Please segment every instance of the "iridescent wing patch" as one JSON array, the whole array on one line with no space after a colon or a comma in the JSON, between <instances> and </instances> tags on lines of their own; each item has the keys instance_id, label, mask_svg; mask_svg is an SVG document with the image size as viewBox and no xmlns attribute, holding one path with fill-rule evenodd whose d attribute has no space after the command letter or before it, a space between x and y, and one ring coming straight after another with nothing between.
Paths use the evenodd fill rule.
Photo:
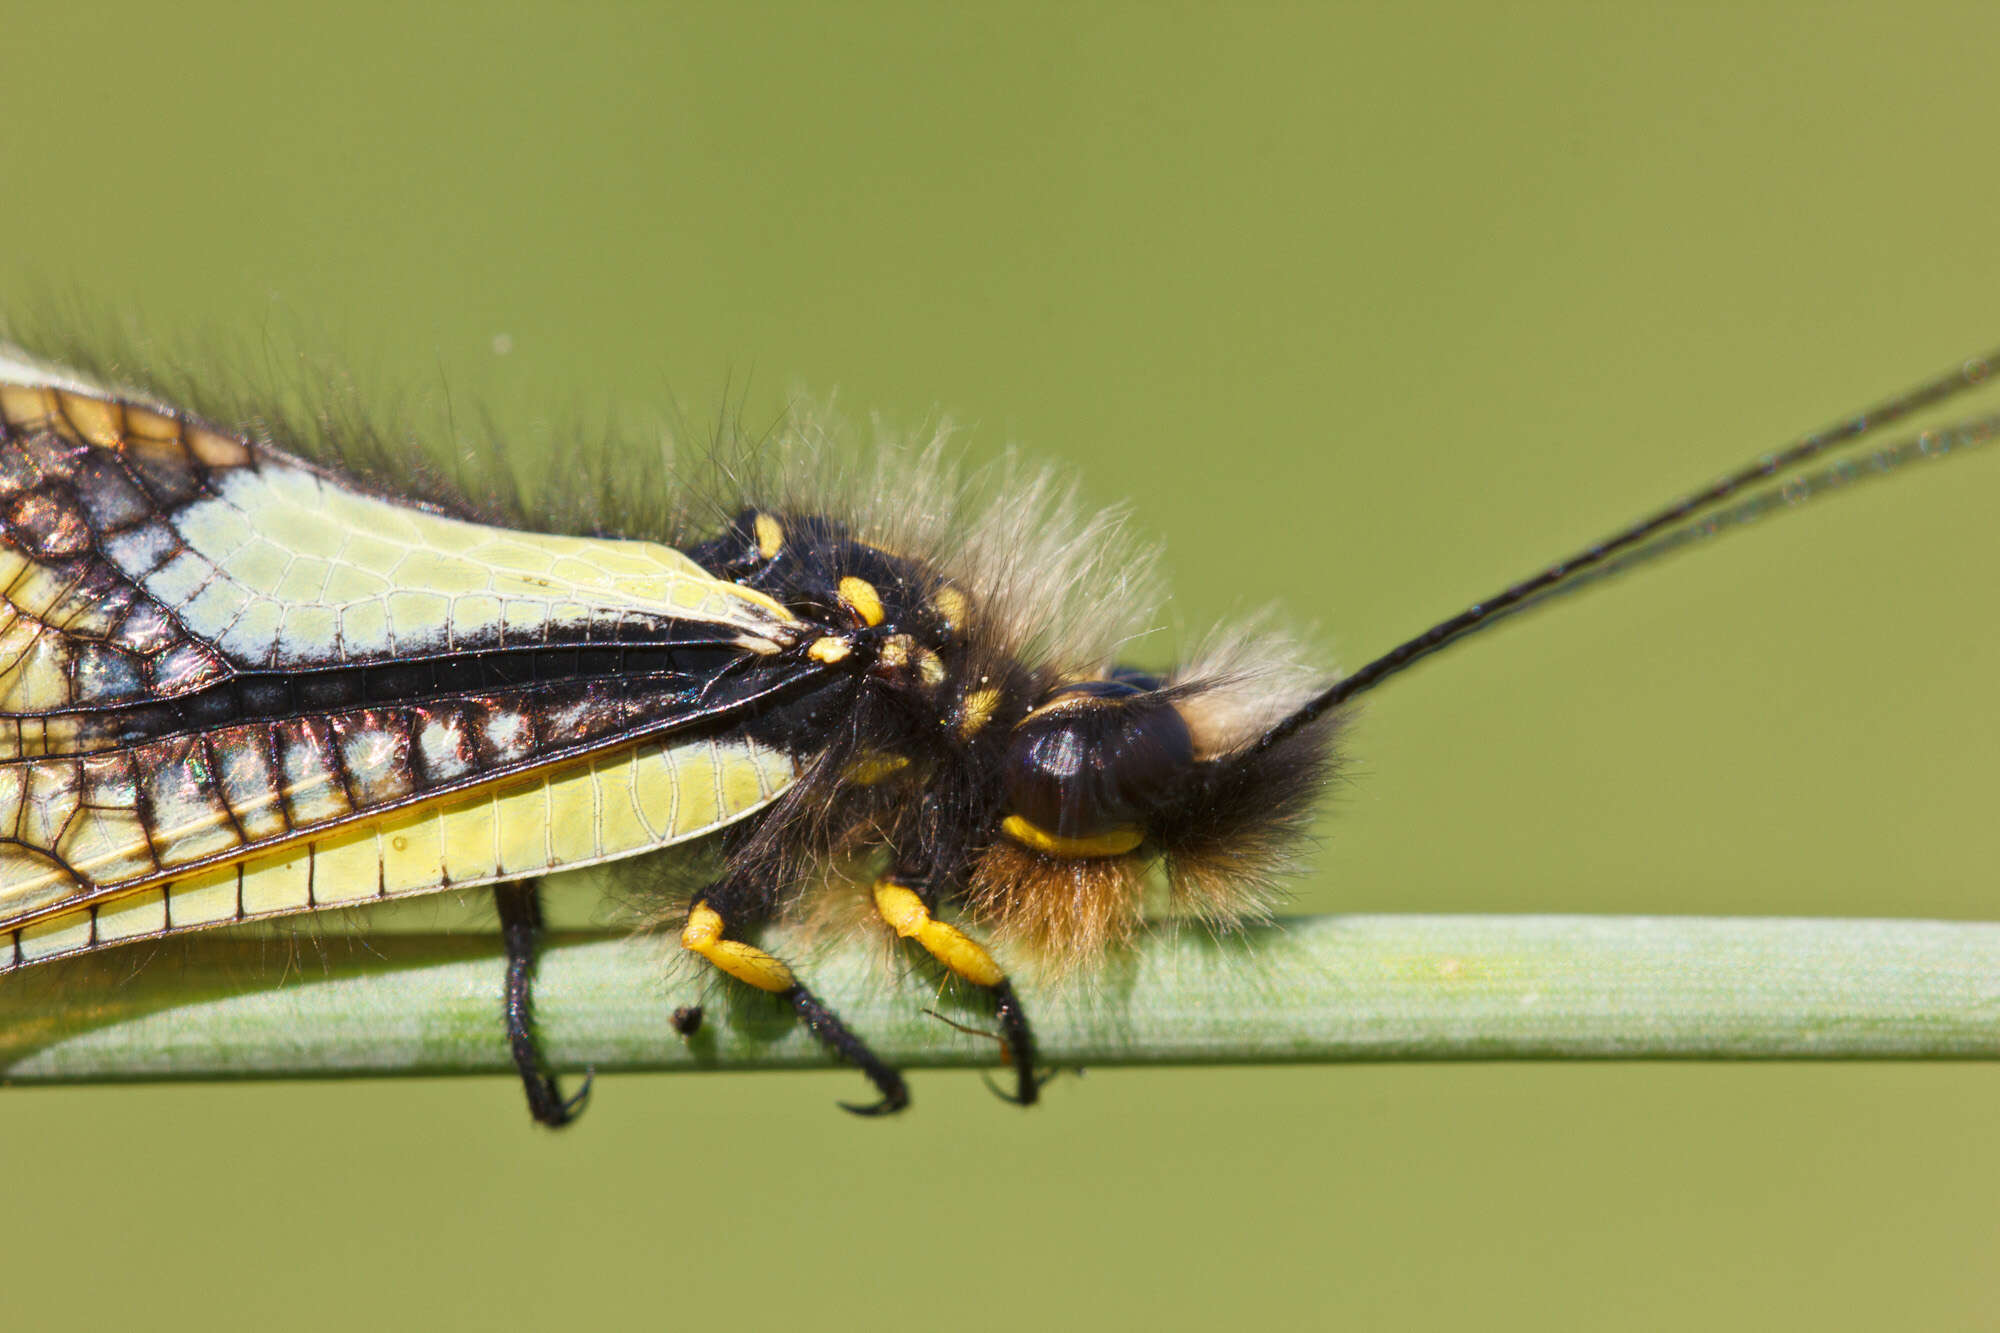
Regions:
<instances>
[{"instance_id":1,"label":"iridescent wing patch","mask_svg":"<svg viewBox=\"0 0 2000 1333\"><path fill-rule=\"evenodd\" d=\"M0 355L0 970L129 938L547 873L695 838L761 808L795 780L794 760L727 724L782 683L783 673L759 669L795 647L800 622L769 597L710 575L681 553L656 543L545 535L487 526L368 492L343 477L155 403L116 395Z\"/></svg>"}]
</instances>

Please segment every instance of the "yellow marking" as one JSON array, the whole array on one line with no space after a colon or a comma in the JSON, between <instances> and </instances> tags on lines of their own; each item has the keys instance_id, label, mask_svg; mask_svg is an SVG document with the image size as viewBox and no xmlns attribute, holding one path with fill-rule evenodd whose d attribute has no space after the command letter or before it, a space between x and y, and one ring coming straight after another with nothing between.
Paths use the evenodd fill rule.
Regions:
<instances>
[{"instance_id":1,"label":"yellow marking","mask_svg":"<svg viewBox=\"0 0 2000 1333\"><path fill-rule=\"evenodd\" d=\"M348 534L339 556L345 562L380 575L393 574L407 552L395 543L382 540L366 532ZM514 576L521 582L543 589L551 588L555 585L548 580L525 576Z\"/></svg>"},{"instance_id":2,"label":"yellow marking","mask_svg":"<svg viewBox=\"0 0 2000 1333\"><path fill-rule=\"evenodd\" d=\"M139 435L130 435L126 441L125 447L135 457L156 460L170 464L185 463L187 456L185 445L179 436L167 439L160 439Z\"/></svg>"},{"instance_id":3,"label":"yellow marking","mask_svg":"<svg viewBox=\"0 0 2000 1333\"><path fill-rule=\"evenodd\" d=\"M166 890L169 902L169 929L182 930L237 920L238 868L230 866L173 883Z\"/></svg>"},{"instance_id":4,"label":"yellow marking","mask_svg":"<svg viewBox=\"0 0 2000 1333\"><path fill-rule=\"evenodd\" d=\"M332 570L328 562L309 552L303 541L290 548L277 583L270 587L250 587L250 591L286 607L288 618L287 638L295 640L304 635L310 636L309 646L316 649L331 647L334 641L334 608L319 603ZM456 615L462 625L470 614L469 608L460 606ZM232 581L240 584L250 570L232 574ZM489 599L495 611L497 616L497 599ZM303 620L307 615L319 618L310 622Z\"/></svg>"},{"instance_id":5,"label":"yellow marking","mask_svg":"<svg viewBox=\"0 0 2000 1333\"><path fill-rule=\"evenodd\" d=\"M0 384L0 414L9 424L29 430L42 426L50 415L51 392L40 387L14 384Z\"/></svg>"},{"instance_id":6,"label":"yellow marking","mask_svg":"<svg viewBox=\"0 0 2000 1333\"><path fill-rule=\"evenodd\" d=\"M718 581L719 587L728 590L727 595L750 603L761 608L775 620L787 625L798 624L797 617L782 603L770 595L757 590L732 583ZM706 572L683 555L683 560L691 571L706 576ZM660 550L672 550L661 546Z\"/></svg>"},{"instance_id":7,"label":"yellow marking","mask_svg":"<svg viewBox=\"0 0 2000 1333\"><path fill-rule=\"evenodd\" d=\"M49 622L53 627L71 630L92 638L118 640L118 621L125 609L122 605L115 608L95 599L95 594L78 584L61 603L51 608Z\"/></svg>"},{"instance_id":8,"label":"yellow marking","mask_svg":"<svg viewBox=\"0 0 2000 1333\"><path fill-rule=\"evenodd\" d=\"M6 573L5 599L20 612L39 619L48 616L74 588L81 573L29 562L23 557L0 559L0 569Z\"/></svg>"},{"instance_id":9,"label":"yellow marking","mask_svg":"<svg viewBox=\"0 0 2000 1333\"><path fill-rule=\"evenodd\" d=\"M357 611L371 609L381 617L382 626L386 627L386 611L384 600L393 587L387 578L348 560L344 554L329 567L324 583L319 590L317 601L329 606L343 608L350 617ZM369 632L378 640L381 636L381 627L374 627ZM497 599L491 599L497 602L493 619L498 620Z\"/></svg>"},{"instance_id":10,"label":"yellow marking","mask_svg":"<svg viewBox=\"0 0 2000 1333\"><path fill-rule=\"evenodd\" d=\"M970 691L962 700L958 728L961 738L969 739L982 729L990 722L1000 700L1000 691L991 687Z\"/></svg>"},{"instance_id":11,"label":"yellow marking","mask_svg":"<svg viewBox=\"0 0 2000 1333\"><path fill-rule=\"evenodd\" d=\"M67 646L57 635L46 633L24 621L9 629L7 640L28 639L26 650L0 678L0 706L9 712L26 712L59 707L72 699L69 674L70 660Z\"/></svg>"},{"instance_id":12,"label":"yellow marking","mask_svg":"<svg viewBox=\"0 0 2000 1333\"><path fill-rule=\"evenodd\" d=\"M1134 825L1116 828L1104 833L1082 837L1067 837L1047 832L1020 816L1010 814L1003 821L1003 832L1014 840L1050 856L1075 859L1092 859L1122 855L1137 848L1144 839L1143 831Z\"/></svg>"},{"instance_id":13,"label":"yellow marking","mask_svg":"<svg viewBox=\"0 0 2000 1333\"><path fill-rule=\"evenodd\" d=\"M726 796L722 788L720 765L712 760L706 763L683 764L683 753L668 751L662 754L669 772L669 782L647 784L647 790L662 792L671 796L674 805L659 821L658 826L669 831L675 842L721 822Z\"/></svg>"},{"instance_id":14,"label":"yellow marking","mask_svg":"<svg viewBox=\"0 0 2000 1333\"><path fill-rule=\"evenodd\" d=\"M882 753L869 753L851 763L843 776L844 781L864 786L875 785L909 767L910 761L906 756Z\"/></svg>"},{"instance_id":15,"label":"yellow marking","mask_svg":"<svg viewBox=\"0 0 2000 1333\"><path fill-rule=\"evenodd\" d=\"M195 601L220 575L213 562L184 548L160 566L138 580L157 601L175 608L183 622L193 622L197 619L190 614ZM34 614L43 614L56 605L56 598L50 596Z\"/></svg>"},{"instance_id":16,"label":"yellow marking","mask_svg":"<svg viewBox=\"0 0 2000 1333\"><path fill-rule=\"evenodd\" d=\"M502 615L503 633L510 644L533 642L538 635L540 627L548 620L550 609L545 601L532 601L512 599L504 602Z\"/></svg>"},{"instance_id":17,"label":"yellow marking","mask_svg":"<svg viewBox=\"0 0 2000 1333\"><path fill-rule=\"evenodd\" d=\"M641 772L639 751L628 751L604 757L594 769L593 776L599 795L594 824L595 835L608 847L641 846L658 835L640 812L640 793L652 779L651 772Z\"/></svg>"},{"instance_id":18,"label":"yellow marking","mask_svg":"<svg viewBox=\"0 0 2000 1333\"><path fill-rule=\"evenodd\" d=\"M550 774L546 790L549 812L548 851L552 864L581 863L595 859L602 854L599 817L603 800L602 784L594 766ZM614 762L625 763L625 756L619 756Z\"/></svg>"},{"instance_id":19,"label":"yellow marking","mask_svg":"<svg viewBox=\"0 0 2000 1333\"><path fill-rule=\"evenodd\" d=\"M289 726L283 743L282 788L288 821L294 828L302 830L334 822L353 813L344 786L328 767L330 756L321 750L313 733L303 729L291 730Z\"/></svg>"},{"instance_id":20,"label":"yellow marking","mask_svg":"<svg viewBox=\"0 0 2000 1333\"><path fill-rule=\"evenodd\" d=\"M148 835L148 828L135 809L105 808L84 805L55 850L80 878L92 883L107 883L142 877L161 868Z\"/></svg>"},{"instance_id":21,"label":"yellow marking","mask_svg":"<svg viewBox=\"0 0 2000 1333\"><path fill-rule=\"evenodd\" d=\"M27 931L26 962L91 949L90 906L98 904L100 919L130 899L134 914L115 918L121 938L153 935L243 919L284 915L375 898L410 896L606 861L701 835L765 806L797 779L790 756L746 741L705 739L669 746L655 742L595 756L503 788L482 787L334 829L296 829L288 841L244 848L237 856L166 882L147 854L142 829L132 833L127 883L75 879L39 850L19 843L0 843L0 928ZM20 795L6 801L6 779L27 793L22 766L0 765L0 809L28 807ZM167 915L156 922L151 914L163 888Z\"/></svg>"},{"instance_id":22,"label":"yellow marking","mask_svg":"<svg viewBox=\"0 0 2000 1333\"><path fill-rule=\"evenodd\" d=\"M679 839L683 827L710 827L722 807L718 803L717 782L713 764L683 763L683 754L674 750L663 750L644 756L636 768L631 799L638 817L656 838Z\"/></svg>"},{"instance_id":23,"label":"yellow marking","mask_svg":"<svg viewBox=\"0 0 2000 1333\"><path fill-rule=\"evenodd\" d=\"M689 582L682 581L666 588L668 602L675 608L692 612L699 611L710 598L710 590Z\"/></svg>"},{"instance_id":24,"label":"yellow marking","mask_svg":"<svg viewBox=\"0 0 2000 1333\"><path fill-rule=\"evenodd\" d=\"M403 893L444 882L445 858L443 839L443 823L438 809L419 809L382 826L384 841L381 874L385 896Z\"/></svg>"},{"instance_id":25,"label":"yellow marking","mask_svg":"<svg viewBox=\"0 0 2000 1333\"><path fill-rule=\"evenodd\" d=\"M372 597L368 600L346 607L340 616L342 643L390 643L390 623L384 599Z\"/></svg>"},{"instance_id":26,"label":"yellow marking","mask_svg":"<svg viewBox=\"0 0 2000 1333\"><path fill-rule=\"evenodd\" d=\"M790 989L795 983L792 971L784 962L758 948L741 942L722 939L723 921L719 914L702 902L697 902L691 910L681 938L683 947L700 955L725 973L767 992L779 993Z\"/></svg>"},{"instance_id":27,"label":"yellow marking","mask_svg":"<svg viewBox=\"0 0 2000 1333\"><path fill-rule=\"evenodd\" d=\"M307 910L313 900L309 888L315 849L309 845L294 844L270 855L246 861L241 866L242 905L245 917L279 915Z\"/></svg>"},{"instance_id":28,"label":"yellow marking","mask_svg":"<svg viewBox=\"0 0 2000 1333\"><path fill-rule=\"evenodd\" d=\"M885 611L880 595L874 586L866 580L850 575L840 579L838 586L838 595L841 602L868 627L876 627L882 624L885 618Z\"/></svg>"},{"instance_id":29,"label":"yellow marking","mask_svg":"<svg viewBox=\"0 0 2000 1333\"><path fill-rule=\"evenodd\" d=\"M969 613L969 604L965 594L956 588L947 585L939 588L933 596L932 601L933 608L949 627L958 628L965 624Z\"/></svg>"},{"instance_id":30,"label":"yellow marking","mask_svg":"<svg viewBox=\"0 0 2000 1333\"><path fill-rule=\"evenodd\" d=\"M753 760L737 755L723 754L716 757L715 774L720 810L751 808L762 803L765 793L761 772Z\"/></svg>"},{"instance_id":31,"label":"yellow marking","mask_svg":"<svg viewBox=\"0 0 2000 1333\"><path fill-rule=\"evenodd\" d=\"M1108 698L1077 692L1057 694L1034 707L1016 725L1022 725L1031 720L1054 712L1075 711L1095 707L1120 707L1123 701L1118 698ZM1082 680L1095 678L1078 678Z\"/></svg>"},{"instance_id":32,"label":"yellow marking","mask_svg":"<svg viewBox=\"0 0 2000 1333\"><path fill-rule=\"evenodd\" d=\"M475 790L473 798L441 807L438 813L443 882L453 884L477 883L497 869L498 818L495 789Z\"/></svg>"},{"instance_id":33,"label":"yellow marking","mask_svg":"<svg viewBox=\"0 0 2000 1333\"><path fill-rule=\"evenodd\" d=\"M56 847L81 807L81 765L73 761L59 760L54 762L35 764L29 768L24 798L17 812L17 836L32 848L47 849Z\"/></svg>"},{"instance_id":34,"label":"yellow marking","mask_svg":"<svg viewBox=\"0 0 2000 1333\"><path fill-rule=\"evenodd\" d=\"M813 661L829 665L845 659L851 654L852 646L847 640L831 636L823 636L812 643L806 652Z\"/></svg>"},{"instance_id":35,"label":"yellow marking","mask_svg":"<svg viewBox=\"0 0 2000 1333\"><path fill-rule=\"evenodd\" d=\"M904 634L890 636L882 642L877 659L879 666L895 669L912 668L922 686L928 689L935 689L945 681L947 673L942 659L934 652L917 644L912 636Z\"/></svg>"},{"instance_id":36,"label":"yellow marking","mask_svg":"<svg viewBox=\"0 0 2000 1333\"><path fill-rule=\"evenodd\" d=\"M315 906L356 903L375 899L381 887L383 855L374 829L367 829L359 836L327 838L316 844L312 867L312 898Z\"/></svg>"},{"instance_id":37,"label":"yellow marking","mask_svg":"<svg viewBox=\"0 0 2000 1333\"><path fill-rule=\"evenodd\" d=\"M71 392L60 392L59 397L64 412L87 441L100 447L117 448L123 439L122 408L116 403Z\"/></svg>"},{"instance_id":38,"label":"yellow marking","mask_svg":"<svg viewBox=\"0 0 2000 1333\"><path fill-rule=\"evenodd\" d=\"M82 442L82 437L74 425L60 408L63 391L50 386L43 389L45 408L44 426L63 439L72 442Z\"/></svg>"},{"instance_id":39,"label":"yellow marking","mask_svg":"<svg viewBox=\"0 0 2000 1333\"><path fill-rule=\"evenodd\" d=\"M421 642L435 635L452 619L452 601L442 593L396 589L390 592L385 600L390 626L400 642Z\"/></svg>"},{"instance_id":40,"label":"yellow marking","mask_svg":"<svg viewBox=\"0 0 2000 1333\"><path fill-rule=\"evenodd\" d=\"M0 882L6 885L5 898L10 905L17 903L22 914L33 912L58 903L72 896L83 887L73 875L46 853L17 843L0 844Z\"/></svg>"},{"instance_id":41,"label":"yellow marking","mask_svg":"<svg viewBox=\"0 0 2000 1333\"><path fill-rule=\"evenodd\" d=\"M447 649L503 626L511 639L531 640L557 623L573 623L580 608L589 620L690 619L731 627L754 652L785 645L798 619L766 594L714 578L682 553L657 544L515 532L473 524L347 491L336 482L275 461L256 468L221 468L213 495L178 509L170 521L184 548L166 565L154 568L157 542L134 535L106 543L113 563L171 608L181 623L245 665L264 666L285 655L360 660L419 649ZM245 453L242 443L212 432L189 431L187 451L218 467ZM127 447L144 444L149 437L132 434ZM281 618L285 627L281 637L270 629Z\"/></svg>"},{"instance_id":42,"label":"yellow marking","mask_svg":"<svg viewBox=\"0 0 2000 1333\"><path fill-rule=\"evenodd\" d=\"M873 892L877 912L899 937L915 940L953 973L977 985L990 988L1000 985L1007 977L986 950L955 927L935 920L915 892L887 878L876 881Z\"/></svg>"},{"instance_id":43,"label":"yellow marking","mask_svg":"<svg viewBox=\"0 0 2000 1333\"><path fill-rule=\"evenodd\" d=\"M545 777L539 776L496 789L492 795L493 823L495 838L491 853L494 867L507 875L526 875L547 869L553 859L548 844L550 798Z\"/></svg>"},{"instance_id":44,"label":"yellow marking","mask_svg":"<svg viewBox=\"0 0 2000 1333\"><path fill-rule=\"evenodd\" d=\"M87 912L76 912L22 928L17 937L19 950L24 961L33 961L90 948L92 925Z\"/></svg>"},{"instance_id":45,"label":"yellow marking","mask_svg":"<svg viewBox=\"0 0 2000 1333\"><path fill-rule=\"evenodd\" d=\"M139 405L130 405L125 408L125 424L127 433L134 437L155 442L173 442L180 438L181 424L173 417Z\"/></svg>"},{"instance_id":46,"label":"yellow marking","mask_svg":"<svg viewBox=\"0 0 2000 1333\"><path fill-rule=\"evenodd\" d=\"M164 889L154 888L105 906L98 913L96 928L98 942L105 943L160 934L167 929L167 901Z\"/></svg>"},{"instance_id":47,"label":"yellow marking","mask_svg":"<svg viewBox=\"0 0 2000 1333\"><path fill-rule=\"evenodd\" d=\"M197 460L213 469L242 466L251 461L250 450L239 440L212 430L197 428L186 432L187 448Z\"/></svg>"},{"instance_id":48,"label":"yellow marking","mask_svg":"<svg viewBox=\"0 0 2000 1333\"><path fill-rule=\"evenodd\" d=\"M785 537L783 526L774 516L764 513L759 513L754 517L753 526L758 554L766 560L775 558L783 548Z\"/></svg>"},{"instance_id":49,"label":"yellow marking","mask_svg":"<svg viewBox=\"0 0 2000 1333\"><path fill-rule=\"evenodd\" d=\"M155 860L163 867L184 864L226 852L243 845L243 837L229 811L217 802L212 792L196 785L187 772L172 771L141 774L139 786L144 790ZM192 769L196 759L189 750L180 751L180 762Z\"/></svg>"}]
</instances>

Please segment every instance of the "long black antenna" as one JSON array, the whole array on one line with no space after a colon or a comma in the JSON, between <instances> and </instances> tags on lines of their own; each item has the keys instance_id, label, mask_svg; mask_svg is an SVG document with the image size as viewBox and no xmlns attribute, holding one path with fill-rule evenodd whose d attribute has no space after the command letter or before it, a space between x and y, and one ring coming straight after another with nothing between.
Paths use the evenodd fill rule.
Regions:
<instances>
[{"instance_id":1,"label":"long black antenna","mask_svg":"<svg viewBox=\"0 0 2000 1333\"><path fill-rule=\"evenodd\" d=\"M1896 421L1978 387L1992 374L2000 349L1993 350L1893 398L1762 457L1708 486L1438 623L1339 680L1273 726L1252 748L1258 752L1279 742L1327 712L1503 616L1576 583L1595 581L1576 578L1675 526L1701 517L1751 486L1780 476L1840 445L1861 439ZM1882 453L1887 462L1879 470L1946 450L1930 448L1927 437ZM1782 494L1746 502L1734 516L1720 516L1724 523L1748 521L1784 500ZM1995 434L1995 423L1987 420L1951 429L1970 443ZM1815 493L1854 478L1830 471L1810 478L1803 493ZM1684 543L1662 542L1658 554Z\"/></svg>"}]
</instances>

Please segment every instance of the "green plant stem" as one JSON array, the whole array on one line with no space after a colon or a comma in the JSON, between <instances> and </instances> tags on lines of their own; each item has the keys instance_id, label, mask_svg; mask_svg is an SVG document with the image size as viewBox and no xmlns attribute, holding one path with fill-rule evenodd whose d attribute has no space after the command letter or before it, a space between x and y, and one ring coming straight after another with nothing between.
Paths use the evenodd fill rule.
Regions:
<instances>
[{"instance_id":1,"label":"green plant stem","mask_svg":"<svg viewBox=\"0 0 2000 1333\"><path fill-rule=\"evenodd\" d=\"M1080 982L1022 985L1046 1062L1058 1065L1612 1058L1798 1059L1989 1058L2000 1056L2000 925L1860 920L1543 917L1354 916L1292 919L1217 941L1196 928L1159 935ZM384 937L363 947L332 947L341 936L295 942L211 936L146 954L143 947L29 970L0 982L0 1078L12 1083L503 1072L510 1069L500 1018L502 962L489 936L433 934ZM830 1063L780 1002L723 983L669 955L663 943L572 933L551 939L536 981L538 1030L554 1063L603 1071L790 1068ZM998 1042L940 1020L930 1008L974 1030L988 1026L980 997L940 987L930 966L861 942L814 950L791 939L804 976L890 1062L907 1067L997 1063ZM671 1011L702 1002L707 1019L692 1041L673 1032ZM765 943L783 951L789 937L774 930Z\"/></svg>"}]
</instances>

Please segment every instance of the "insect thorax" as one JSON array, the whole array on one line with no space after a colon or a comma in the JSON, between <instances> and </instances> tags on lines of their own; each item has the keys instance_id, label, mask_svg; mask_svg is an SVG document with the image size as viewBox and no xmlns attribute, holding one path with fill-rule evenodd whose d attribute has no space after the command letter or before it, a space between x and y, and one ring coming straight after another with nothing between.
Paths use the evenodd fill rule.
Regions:
<instances>
[{"instance_id":1,"label":"insect thorax","mask_svg":"<svg viewBox=\"0 0 2000 1333\"><path fill-rule=\"evenodd\" d=\"M1105 662L1096 671L1061 670L1024 661L1018 647L1018 611L984 604L979 589L912 553L882 549L825 516L745 509L726 531L689 551L704 568L779 600L819 632L804 648L823 680L752 724L758 739L790 749L802 762L802 779L768 814L730 839L728 876L766 911L782 911L829 866L878 852L898 879L964 908L989 928L1058 962L1081 962L1134 930L1154 868L1182 910L1225 923L1252 911L1323 781L1329 730L1322 727L1269 754L1251 754L1254 726L1232 693L1243 683L1210 672L1155 677Z\"/></svg>"}]
</instances>

